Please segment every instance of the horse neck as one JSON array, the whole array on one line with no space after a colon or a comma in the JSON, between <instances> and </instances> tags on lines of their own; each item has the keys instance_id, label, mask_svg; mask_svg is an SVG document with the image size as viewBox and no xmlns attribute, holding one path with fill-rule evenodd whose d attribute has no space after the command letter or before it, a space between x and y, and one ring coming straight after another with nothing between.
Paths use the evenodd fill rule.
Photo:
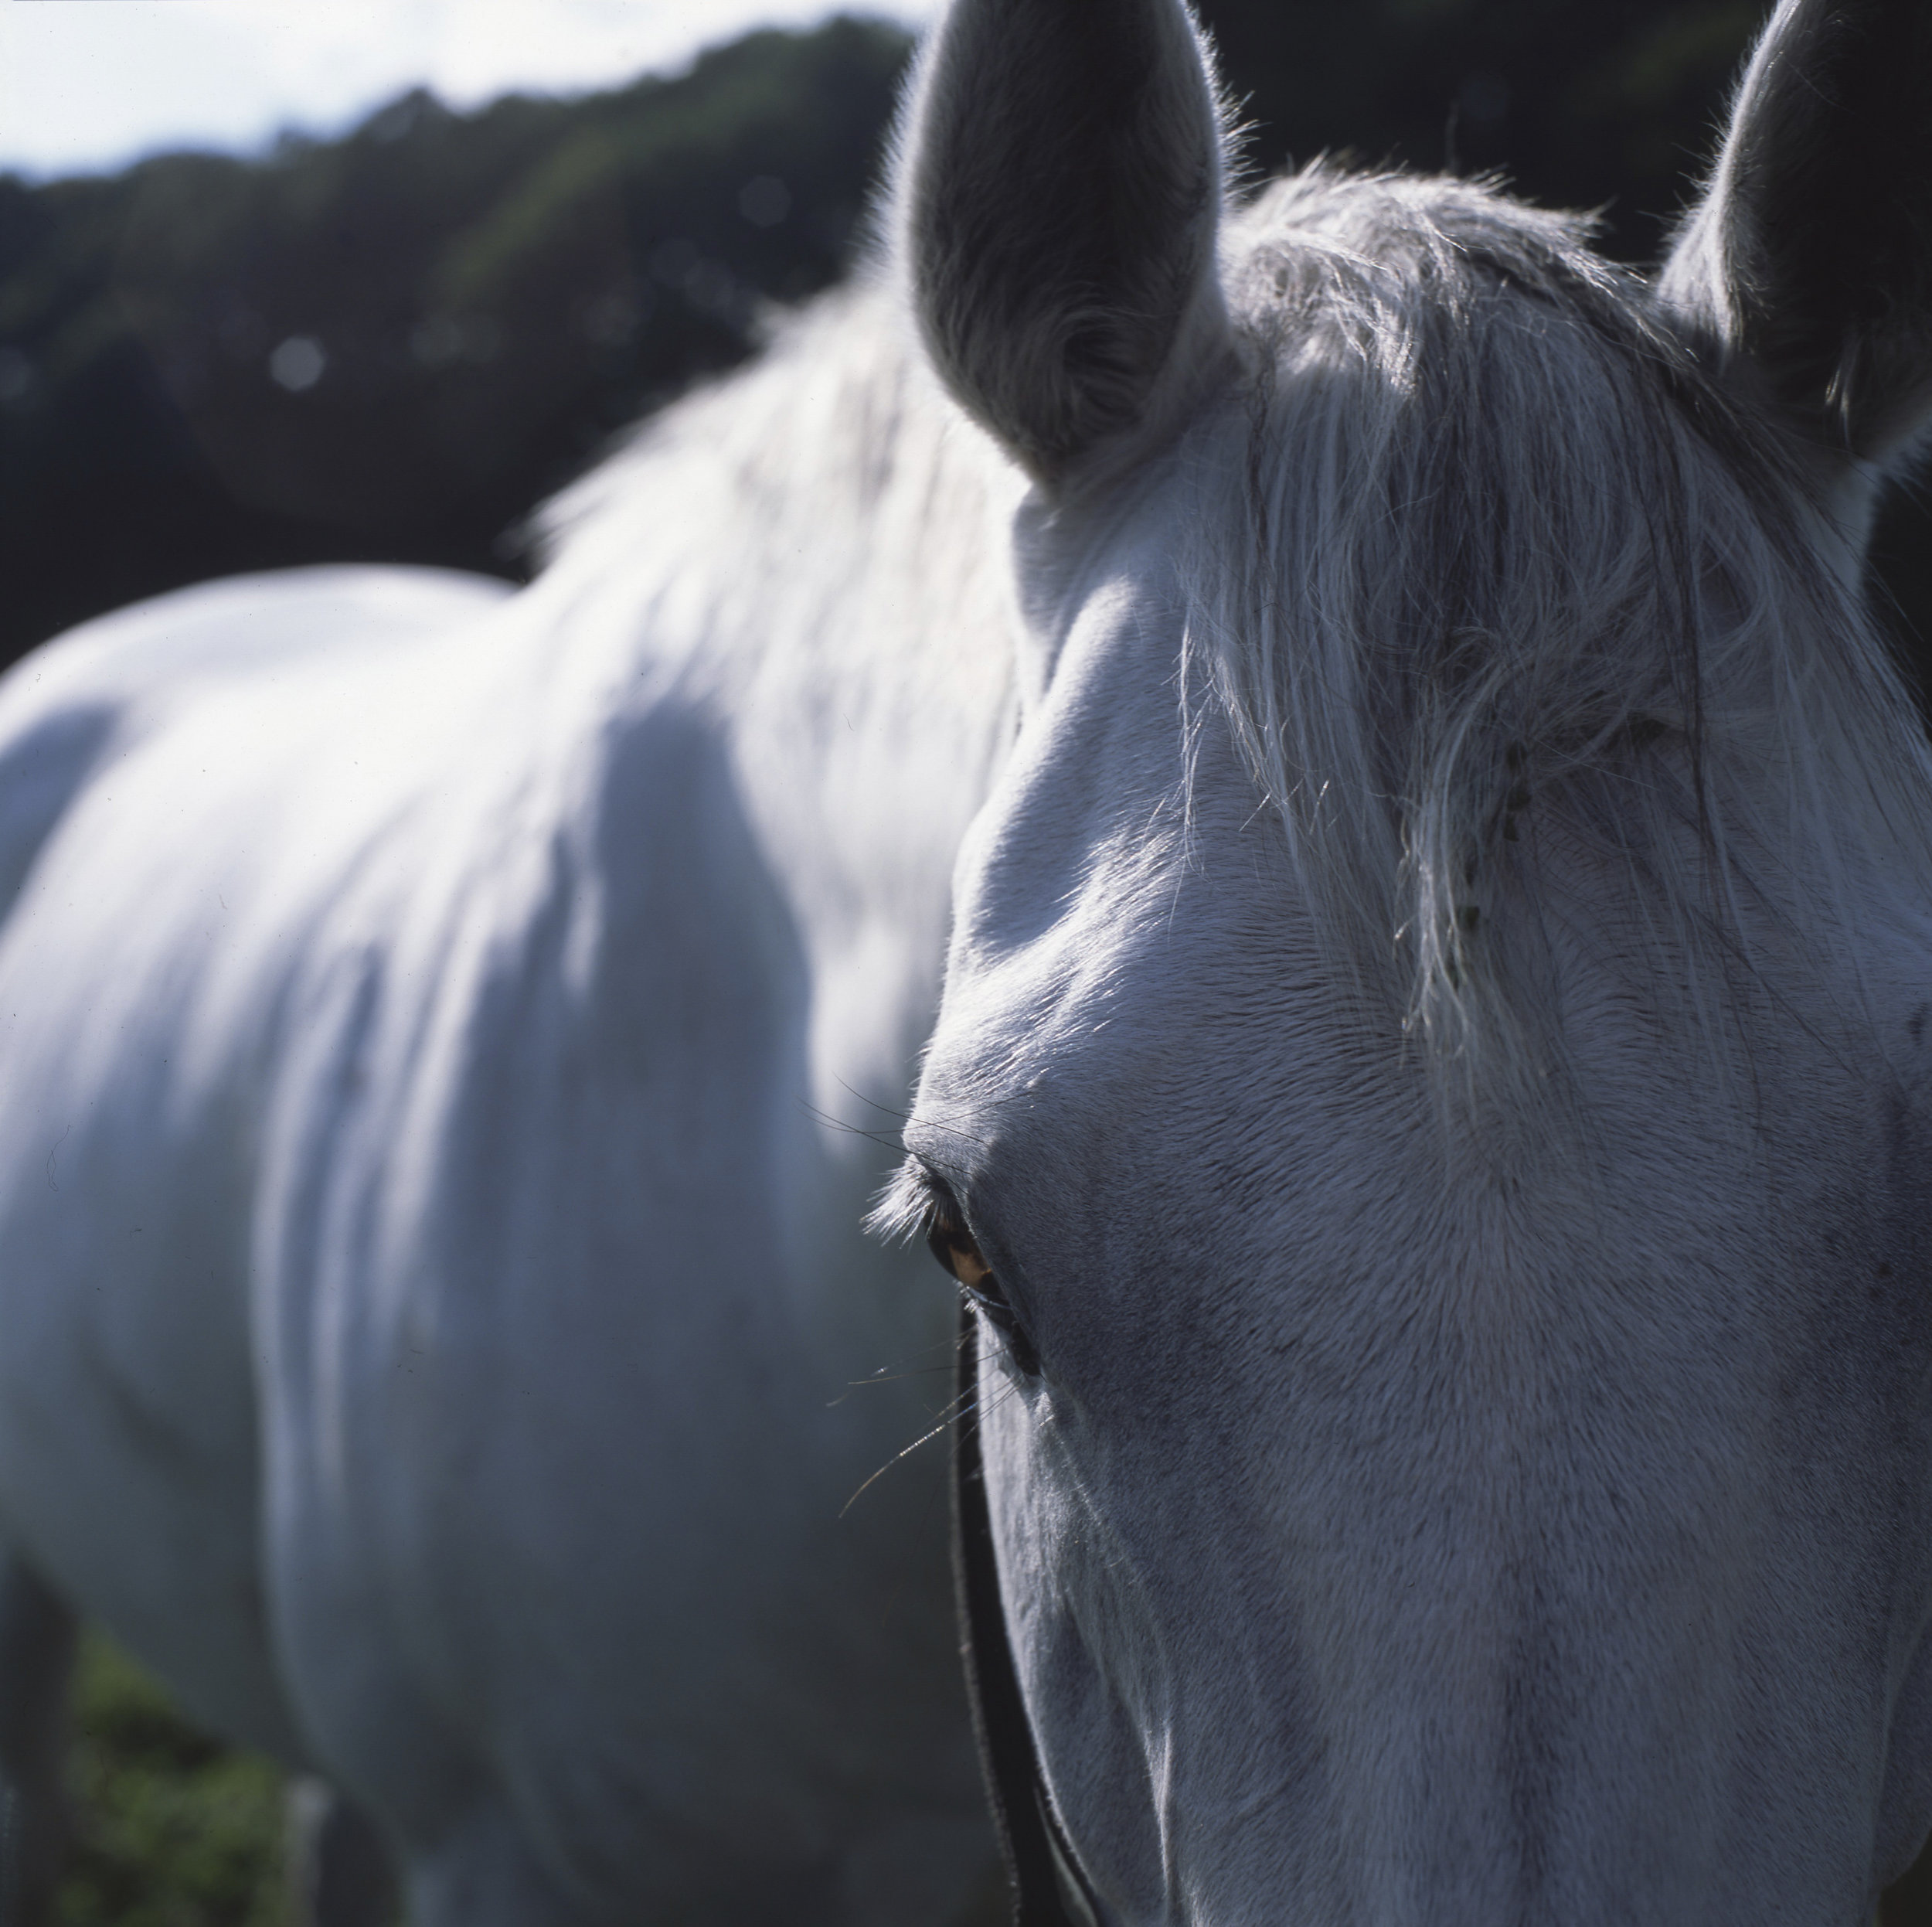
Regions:
<instances>
[{"instance_id":1,"label":"horse neck","mask_svg":"<svg viewBox=\"0 0 1932 1927\"><path fill-rule=\"evenodd\" d=\"M926 375L896 304L883 289L862 285L806 310L754 367L671 407L551 511L557 560L539 588L574 636L589 633L588 672L624 706L671 699L702 706L723 734L738 799L786 899L809 972L812 1101L838 1118L873 1104L903 1110L913 1061L936 1010L955 852L1011 734L1012 638L1005 526L1021 485Z\"/></svg>"}]
</instances>

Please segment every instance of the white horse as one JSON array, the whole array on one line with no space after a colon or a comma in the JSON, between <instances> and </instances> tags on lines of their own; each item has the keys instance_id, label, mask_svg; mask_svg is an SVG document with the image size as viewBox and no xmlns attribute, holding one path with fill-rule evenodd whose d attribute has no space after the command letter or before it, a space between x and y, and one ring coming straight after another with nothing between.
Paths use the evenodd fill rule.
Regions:
<instances>
[{"instance_id":1,"label":"white horse","mask_svg":"<svg viewBox=\"0 0 1932 1927\"><path fill-rule=\"evenodd\" d=\"M1874 490L1910 453L1932 400L1932 12L1917 0L1784 0L1748 73L1711 186L1655 284L1593 257L1587 226L1463 182L1304 172L1236 208L1203 46L1174 0L955 0L920 70L881 272L797 324L760 366L672 410L560 505L553 565L522 594L423 573L329 570L194 591L91 625L23 663L0 691L0 1731L24 1913L51 1865L53 1674L76 1610L99 1615L210 1722L345 1789L400 1856L416 1925L943 1922L964 1912L988 1851L946 1599L942 1447L867 1477L940 1418L952 1312L937 1273L859 1231L925 1050L885 1224L927 1235L974 1308L989 1585L1032 1779L1062 1870L1045 1901L1109 1927L1855 1925L1932 1823L1932 763L1857 593Z\"/></svg>"}]
</instances>

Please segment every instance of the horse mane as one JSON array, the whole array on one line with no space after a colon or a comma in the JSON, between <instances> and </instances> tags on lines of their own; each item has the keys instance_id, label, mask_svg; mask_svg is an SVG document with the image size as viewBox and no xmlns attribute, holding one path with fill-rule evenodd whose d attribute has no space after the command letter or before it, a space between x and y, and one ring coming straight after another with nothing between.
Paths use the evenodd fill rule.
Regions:
<instances>
[{"instance_id":1,"label":"horse mane","mask_svg":"<svg viewBox=\"0 0 1932 1927\"><path fill-rule=\"evenodd\" d=\"M1739 1007L1740 975L1763 982L1744 911L1753 899L1789 903L1794 871L1821 928L1849 931L1870 863L1931 875L1932 767L1915 714L1858 593L1857 563L1777 430L1743 403L1636 277L1591 250L1590 219L1527 208L1484 182L1344 172L1321 162L1270 186L1230 223L1226 281L1247 373L1241 403L1203 428L1182 458L1190 480L1187 703L1212 687L1276 819L1332 964L1427 1054L1519 1104L1560 1067L1563 1023L1549 951L1575 857L1620 865L1634 885L1645 979L1708 1037Z\"/></svg>"},{"instance_id":2,"label":"horse mane","mask_svg":"<svg viewBox=\"0 0 1932 1927\"><path fill-rule=\"evenodd\" d=\"M577 620L622 631L663 670L694 668L705 678L770 675L776 650L791 658L784 672L852 717L923 677L975 703L1004 704L1011 681L1010 605L999 520L1022 484L947 399L926 366L902 303L876 263L842 288L774 322L765 352L751 365L699 387L638 424L596 466L541 509L532 523L546 592L578 603Z\"/></svg>"},{"instance_id":3,"label":"horse mane","mask_svg":"<svg viewBox=\"0 0 1932 1927\"><path fill-rule=\"evenodd\" d=\"M1622 866L1639 906L1631 969L1696 1037L1719 1042L1765 965L1751 904L1790 901L1793 875L1828 943L1859 927L1864 877L1905 861L1932 884L1932 757L1855 580L1858 563L1779 431L1745 404L1637 277L1593 252L1589 218L1528 208L1484 182L1346 172L1321 162L1266 187L1227 224L1223 267L1243 370L1228 405L1208 410L1178 448L1175 549L1187 600L1182 727L1198 733L1211 693L1277 822L1328 963L1387 1033L1526 1115L1565 1054L1551 930L1603 928L1602 907L1566 899L1577 856ZM664 410L542 513L549 579L563 594L614 601L609 618L665 657L756 672L776 637L800 656L798 679L851 714L920 659L930 679L969 668L975 704L1011 700L1004 519L1024 481L937 388L883 264L782 324L763 360Z\"/></svg>"}]
</instances>

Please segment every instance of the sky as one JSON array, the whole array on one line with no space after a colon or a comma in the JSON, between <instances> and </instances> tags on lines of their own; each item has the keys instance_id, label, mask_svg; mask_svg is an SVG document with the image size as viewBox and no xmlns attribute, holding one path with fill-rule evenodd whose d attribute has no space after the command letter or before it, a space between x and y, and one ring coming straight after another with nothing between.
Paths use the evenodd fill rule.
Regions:
<instances>
[{"instance_id":1,"label":"sky","mask_svg":"<svg viewBox=\"0 0 1932 1927\"><path fill-rule=\"evenodd\" d=\"M451 107L470 107L511 89L567 93L613 84L645 71L674 71L702 49L762 23L804 24L835 10L830 0L0 0L0 167L39 176L115 168L139 155L181 145L244 152L262 148L285 127L322 134L339 131L410 87L426 83ZM932 12L935 0L847 0L848 8L917 22Z\"/></svg>"}]
</instances>

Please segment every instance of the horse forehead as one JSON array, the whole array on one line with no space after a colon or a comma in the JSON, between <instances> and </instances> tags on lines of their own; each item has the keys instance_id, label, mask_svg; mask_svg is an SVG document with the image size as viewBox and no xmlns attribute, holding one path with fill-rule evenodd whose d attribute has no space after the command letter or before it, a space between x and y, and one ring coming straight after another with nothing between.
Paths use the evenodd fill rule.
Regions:
<instances>
[{"instance_id":1,"label":"horse forehead","mask_svg":"<svg viewBox=\"0 0 1932 1927\"><path fill-rule=\"evenodd\" d=\"M1165 824L1094 847L1055 916L1027 937L985 945L954 974L928 1054L918 1111L947 1140L926 1149L1004 1211L1049 1227L1053 1244L1074 1230L1063 1207L1068 1196L1124 1204L1115 1227L1154 1238L1175 1219L1155 1198L1180 1188L1212 1214L1229 1180L1268 1197L1301 1192L1289 1175L1345 1138L1326 1114L1346 1109L1352 1135L1376 1132L1385 1121L1335 1067L1353 1043L1317 981L1318 963L1288 891L1266 858L1190 847L1186 825Z\"/></svg>"},{"instance_id":2,"label":"horse forehead","mask_svg":"<svg viewBox=\"0 0 1932 1927\"><path fill-rule=\"evenodd\" d=\"M1202 717L1187 717L1186 601L1178 577L1171 508L1155 490L1137 503L1131 519L1095 540L1053 529L1022 537L1022 595L1032 590L1028 691L1016 746L964 842L954 873L956 937L948 983L992 969L1049 935L1053 946L1090 953L1131 935L1148 901L1162 897L1206 845L1254 816L1259 800L1252 779L1230 757L1201 754Z\"/></svg>"},{"instance_id":3,"label":"horse forehead","mask_svg":"<svg viewBox=\"0 0 1932 1927\"><path fill-rule=\"evenodd\" d=\"M1372 1326L1425 1273L1430 1296L1488 1309L1475 1325L1536 1347L1550 1332L1517 1315L1561 1278L1558 1323L1583 1329L1669 1299L1693 1326L1728 1329L1738 1316L1809 1330L1864 1302L1865 1273L1923 1272L1927 1076L1785 1030L1760 1038L1750 1060L1757 1129L1740 1138L1720 1115L1736 1094L1674 1062L1668 1028L1601 1021L1624 989L1608 965L1577 992L1593 1013L1570 1040L1589 1114L1569 1157L1552 1147L1513 1174L1443 1142L1430 1087L1396 1038L1378 1037L1326 972L1263 817L1230 785L1209 785L1196 821L1165 822L1137 839L1129 826L1083 851L1083 866L1038 928L985 943L951 983L919 1109L954 1138L939 1152L1046 1256L1097 1238L1143 1251L1180 1241L1196 1272L1240 1276L1273 1293L1312 1270L1355 1281L1349 1292L1321 1298L1339 1327ZM1924 1006L1884 981L1890 955L1869 958L1866 994L1885 1008Z\"/></svg>"},{"instance_id":4,"label":"horse forehead","mask_svg":"<svg viewBox=\"0 0 1932 1927\"><path fill-rule=\"evenodd\" d=\"M1155 1050L1190 1030L1188 1016L1237 984L1252 992L1265 981L1287 996L1297 942L1296 903L1277 836L1219 720L1189 737L1179 707L1179 624L1163 597L1116 584L1075 627L1046 703L1029 724L1011 768L975 826L961 860L946 996L928 1057L927 1088L955 1081L985 1106L1038 1087L1050 1071L1064 1082L1084 1060ZM1264 1026L1274 1018L1256 1008L1249 1013Z\"/></svg>"}]
</instances>

